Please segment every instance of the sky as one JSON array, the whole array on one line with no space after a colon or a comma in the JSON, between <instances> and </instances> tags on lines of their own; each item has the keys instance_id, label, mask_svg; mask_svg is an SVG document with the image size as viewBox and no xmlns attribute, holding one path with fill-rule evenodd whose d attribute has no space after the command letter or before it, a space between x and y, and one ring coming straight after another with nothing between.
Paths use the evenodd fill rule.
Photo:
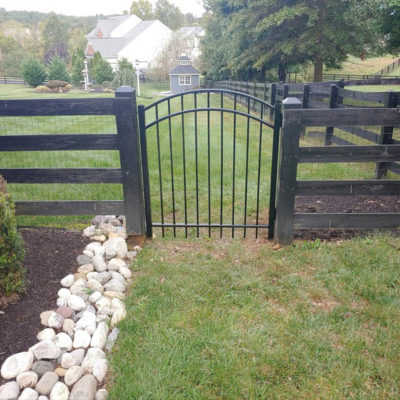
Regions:
<instances>
[{"instance_id":1,"label":"sky","mask_svg":"<svg viewBox=\"0 0 400 400\"><path fill-rule=\"evenodd\" d=\"M122 14L123 10L129 10L132 0L45 0L0 0L0 7L9 10L21 10L47 12L53 12L66 15L85 16L90 15L103 14L107 15L112 14ZM179 7L183 13L192 13L199 17L204 11L202 4L202 0L168 0L172 3ZM154 4L157 0L149 0Z\"/></svg>"}]
</instances>

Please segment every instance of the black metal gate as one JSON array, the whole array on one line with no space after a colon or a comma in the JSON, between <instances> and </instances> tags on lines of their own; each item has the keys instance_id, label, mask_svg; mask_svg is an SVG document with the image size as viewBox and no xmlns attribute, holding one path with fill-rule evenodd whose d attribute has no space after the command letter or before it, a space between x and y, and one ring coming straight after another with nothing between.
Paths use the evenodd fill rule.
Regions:
<instances>
[{"instance_id":1,"label":"black metal gate","mask_svg":"<svg viewBox=\"0 0 400 400\"><path fill-rule=\"evenodd\" d=\"M249 229L255 230L255 237L259 237L259 230L268 230L268 238L272 238L274 229L279 131L281 124L281 112L280 105L273 106L255 97L236 91L216 89L198 89L166 97L148 106L139 105L138 109L142 156L147 237L153 237L153 228L160 229L163 236L170 231L175 237L178 230L183 229L186 238L190 234L199 237L202 233L212 237L212 230L217 229L221 238L227 230L233 238L237 229L241 229L245 238Z\"/></svg>"}]
</instances>

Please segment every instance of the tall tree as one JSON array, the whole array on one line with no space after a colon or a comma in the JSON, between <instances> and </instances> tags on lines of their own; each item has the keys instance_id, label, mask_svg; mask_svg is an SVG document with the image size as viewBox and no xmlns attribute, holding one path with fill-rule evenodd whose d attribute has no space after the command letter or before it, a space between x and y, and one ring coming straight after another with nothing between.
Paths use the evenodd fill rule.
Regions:
<instances>
[{"instance_id":1,"label":"tall tree","mask_svg":"<svg viewBox=\"0 0 400 400\"><path fill-rule=\"evenodd\" d=\"M168 0L158 0L155 5L154 13L156 18L158 19L170 28L170 29L175 30L183 26L185 22L185 17L182 13L179 8L168 2Z\"/></svg>"},{"instance_id":2,"label":"tall tree","mask_svg":"<svg viewBox=\"0 0 400 400\"><path fill-rule=\"evenodd\" d=\"M149 0L134 0L132 3L130 10L130 13L135 15L139 17L144 20L149 20L153 18L154 18L153 6Z\"/></svg>"},{"instance_id":3,"label":"tall tree","mask_svg":"<svg viewBox=\"0 0 400 400\"><path fill-rule=\"evenodd\" d=\"M50 58L56 55L62 58L66 61L68 61L68 45L69 35L67 30L67 26L63 23L60 20L54 13L45 22L43 26L42 36L44 41L45 53L44 57L46 62L50 60Z\"/></svg>"},{"instance_id":4,"label":"tall tree","mask_svg":"<svg viewBox=\"0 0 400 400\"><path fill-rule=\"evenodd\" d=\"M389 53L398 55L400 52L400 0L388 0L382 1L379 5L382 17L381 24L381 30L385 37L386 48Z\"/></svg>"}]
</instances>

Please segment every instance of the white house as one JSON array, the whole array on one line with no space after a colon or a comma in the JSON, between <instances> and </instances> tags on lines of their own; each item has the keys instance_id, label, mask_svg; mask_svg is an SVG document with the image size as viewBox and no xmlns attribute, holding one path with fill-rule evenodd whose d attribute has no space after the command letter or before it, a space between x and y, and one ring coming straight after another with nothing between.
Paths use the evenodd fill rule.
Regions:
<instances>
[{"instance_id":1,"label":"white house","mask_svg":"<svg viewBox=\"0 0 400 400\"><path fill-rule=\"evenodd\" d=\"M196 26L189 26L187 27L183 27L176 31L177 35L185 40L186 47L183 50L185 54L189 57L194 60L198 58L201 54L200 46L200 42L201 38L205 36L205 31L203 28Z\"/></svg>"},{"instance_id":2,"label":"white house","mask_svg":"<svg viewBox=\"0 0 400 400\"><path fill-rule=\"evenodd\" d=\"M135 15L121 15L98 20L96 28L86 35L88 41L85 52L87 57L93 57L94 53L98 51L114 68L119 60L126 57L131 63L135 65L137 60L139 61L139 68L143 70L148 69L150 63L154 61L161 50L168 42L173 32L168 27L158 20L143 21Z\"/></svg>"}]
</instances>

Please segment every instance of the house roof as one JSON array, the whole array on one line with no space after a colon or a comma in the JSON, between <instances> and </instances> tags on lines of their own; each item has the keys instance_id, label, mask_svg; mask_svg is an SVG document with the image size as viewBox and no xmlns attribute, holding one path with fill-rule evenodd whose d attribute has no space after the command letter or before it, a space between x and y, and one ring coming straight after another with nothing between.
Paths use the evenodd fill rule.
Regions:
<instances>
[{"instance_id":1,"label":"house roof","mask_svg":"<svg viewBox=\"0 0 400 400\"><path fill-rule=\"evenodd\" d=\"M187 27L183 27L178 30L177 33L181 35L187 36L192 35L197 36L202 34L204 30L203 28L194 26L189 26Z\"/></svg>"},{"instance_id":2,"label":"house roof","mask_svg":"<svg viewBox=\"0 0 400 400\"><path fill-rule=\"evenodd\" d=\"M200 75L199 71L197 69L190 65L177 65L171 70L170 70L168 74L171 75Z\"/></svg>"},{"instance_id":3,"label":"house roof","mask_svg":"<svg viewBox=\"0 0 400 400\"><path fill-rule=\"evenodd\" d=\"M186 60L190 61L190 58L189 57L185 55L182 55L178 57L177 60Z\"/></svg>"},{"instance_id":4,"label":"house roof","mask_svg":"<svg viewBox=\"0 0 400 400\"><path fill-rule=\"evenodd\" d=\"M105 36L110 36L111 32L118 26L131 16L129 15L122 15L120 16L116 16L110 17L106 19L99 19L95 28L91 32L86 35L87 38L97 37L97 33L99 29L100 29L104 37Z\"/></svg>"}]
</instances>

